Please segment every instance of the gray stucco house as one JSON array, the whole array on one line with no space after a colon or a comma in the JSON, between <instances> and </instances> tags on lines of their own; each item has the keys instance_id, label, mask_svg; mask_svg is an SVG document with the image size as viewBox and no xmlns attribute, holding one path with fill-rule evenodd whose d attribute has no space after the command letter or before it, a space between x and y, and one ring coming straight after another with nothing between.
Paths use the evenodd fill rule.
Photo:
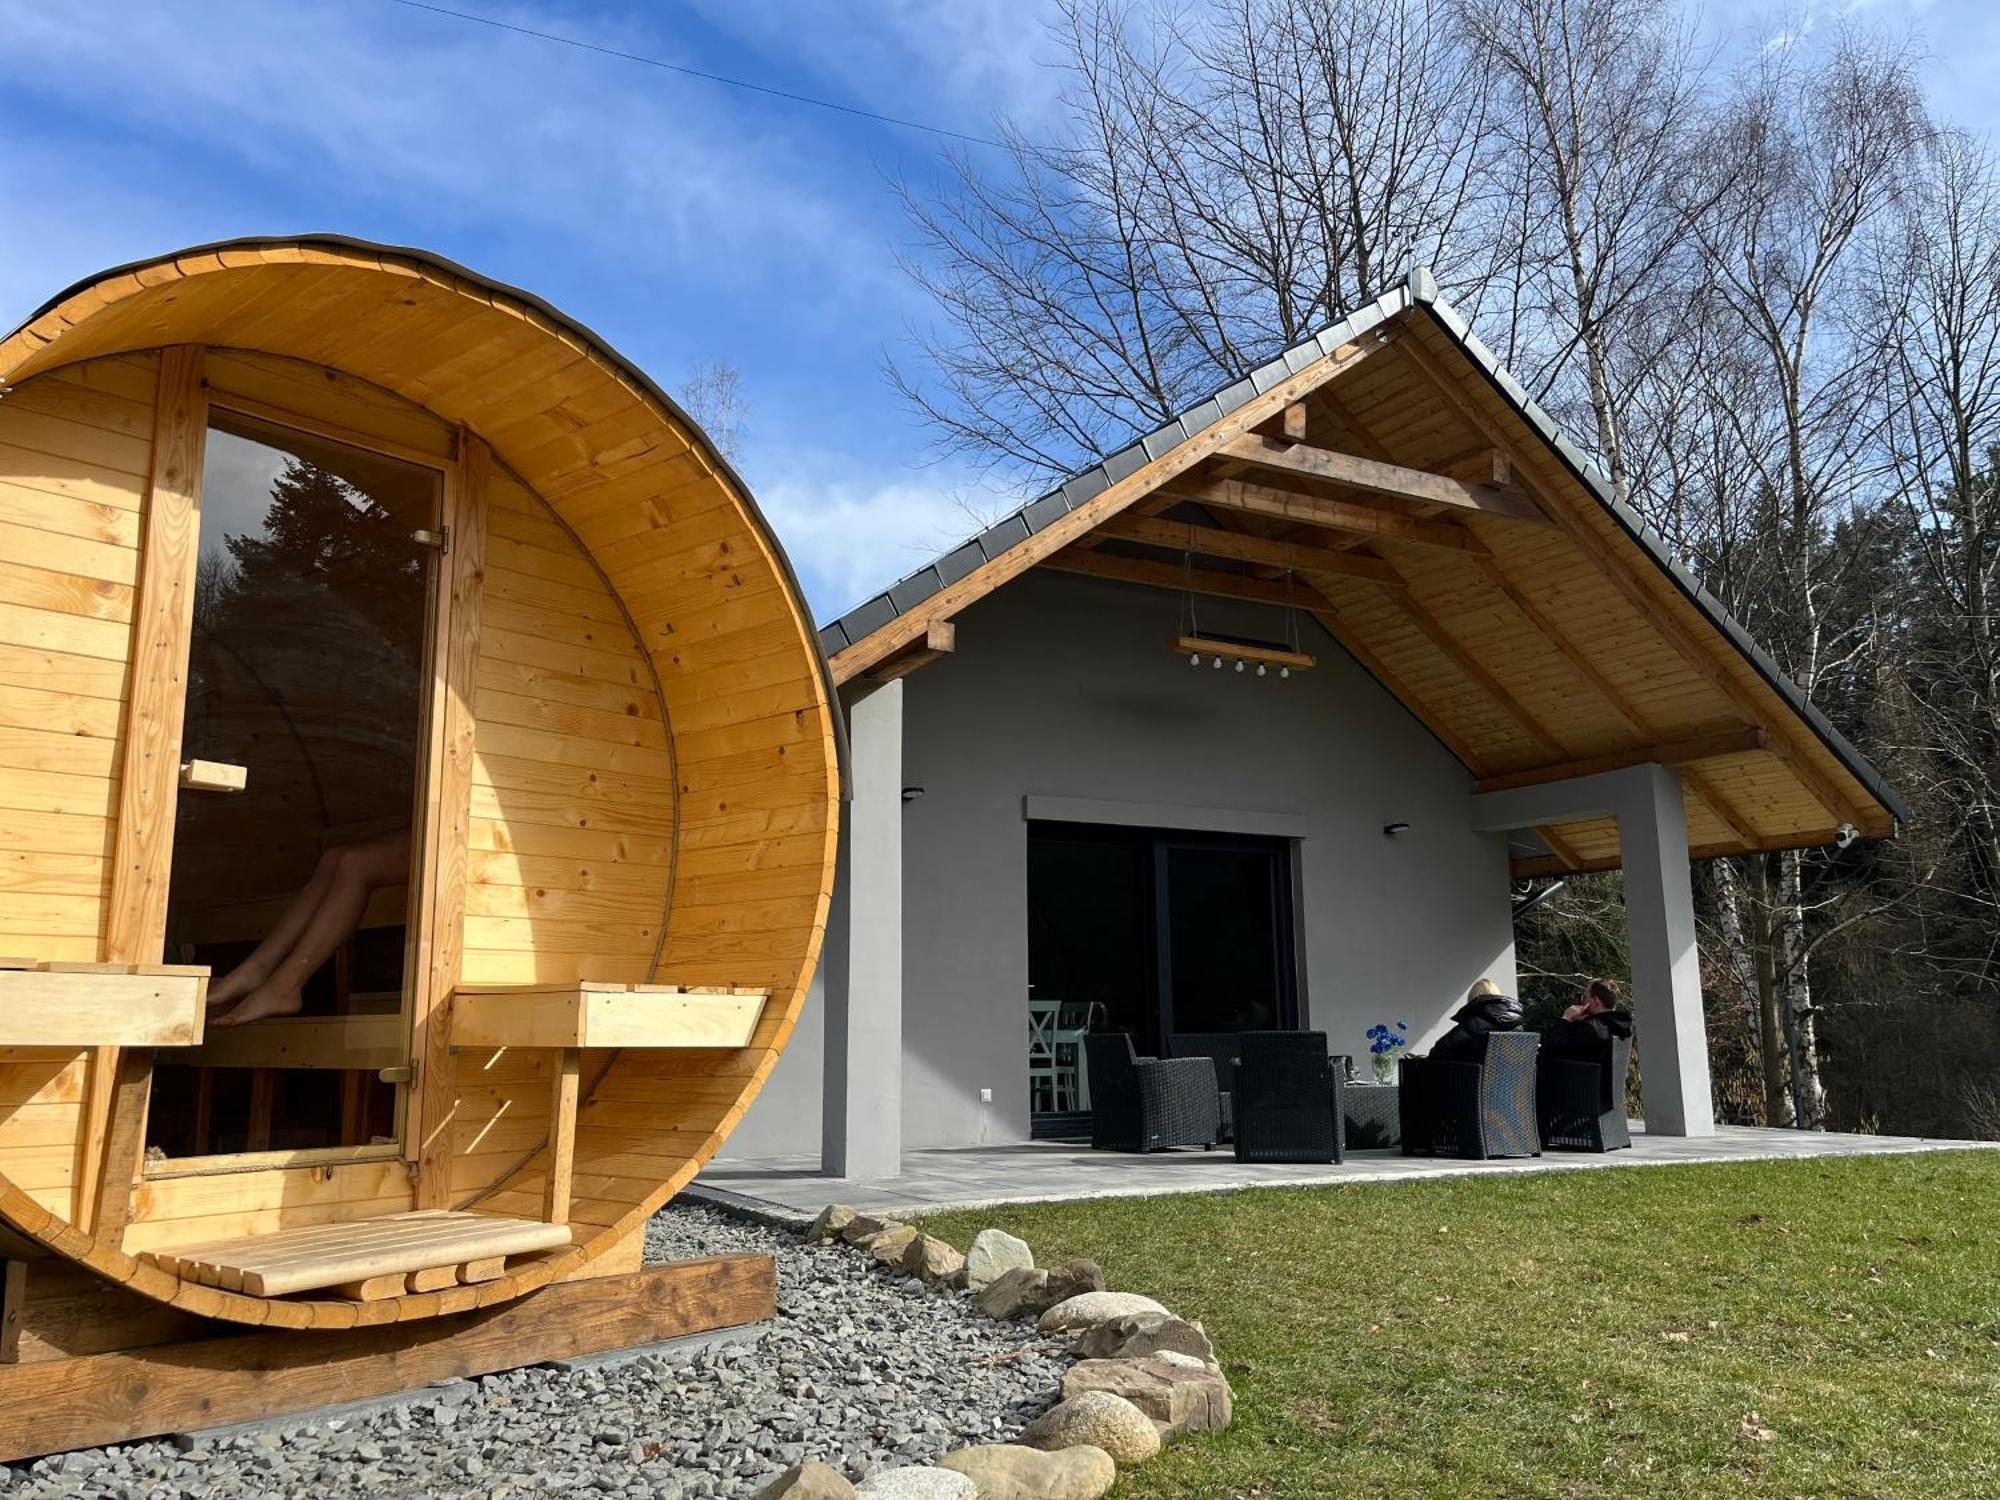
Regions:
<instances>
[{"instance_id":1,"label":"gray stucco house","mask_svg":"<svg viewBox=\"0 0 2000 1500\"><path fill-rule=\"evenodd\" d=\"M1623 505L1421 273L825 627L821 635L849 716L851 801L817 994L769 1085L728 1143L734 1158L817 1152L832 1176L892 1176L905 1149L999 1144L1074 1125L1083 1101L1030 1085L1030 1001L1084 1003L1151 1053L1170 1032L1292 1027L1327 1031L1334 1051L1362 1053L1368 1025L1406 1019L1420 1048L1481 976L1516 987L1511 905L1523 878L1623 867L1648 1129L1697 1136L1713 1130L1689 859L1893 834L1903 810L1882 780Z\"/></svg>"}]
</instances>

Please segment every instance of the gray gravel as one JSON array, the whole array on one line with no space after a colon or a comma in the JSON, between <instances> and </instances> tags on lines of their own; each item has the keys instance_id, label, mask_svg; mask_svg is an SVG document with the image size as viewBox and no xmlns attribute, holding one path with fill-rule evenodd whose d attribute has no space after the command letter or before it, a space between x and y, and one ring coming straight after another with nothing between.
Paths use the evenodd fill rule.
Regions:
<instances>
[{"instance_id":1,"label":"gray gravel","mask_svg":"<svg viewBox=\"0 0 2000 1500\"><path fill-rule=\"evenodd\" d=\"M488 1497L550 1492L658 1497L746 1497L783 1468L810 1456L857 1478L880 1468L931 1460L953 1446L1011 1436L1054 1401L1070 1356L1023 1325L994 1323L976 1314L964 1293L934 1293L846 1248L804 1246L795 1233L749 1223L697 1204L675 1204L648 1226L648 1259L663 1260L730 1251L769 1251L778 1257L779 1316L763 1333L734 1344L567 1371L538 1366L439 1388L405 1404L331 1420L304 1419L219 1439L160 1440L0 1467L0 1493L8 1497L105 1496L123 1500L215 1500L235 1496L329 1497L346 1495Z\"/></svg>"}]
</instances>

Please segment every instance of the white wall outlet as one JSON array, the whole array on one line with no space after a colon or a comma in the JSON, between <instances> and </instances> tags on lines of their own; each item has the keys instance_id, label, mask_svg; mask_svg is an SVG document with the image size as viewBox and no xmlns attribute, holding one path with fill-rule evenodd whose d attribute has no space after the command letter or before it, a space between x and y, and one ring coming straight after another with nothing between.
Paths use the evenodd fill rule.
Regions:
<instances>
[{"instance_id":1,"label":"white wall outlet","mask_svg":"<svg viewBox=\"0 0 2000 1500\"><path fill-rule=\"evenodd\" d=\"M991 1104L993 1101L993 1092L991 1088L981 1088L979 1092L980 1102L983 1104Z\"/></svg>"}]
</instances>

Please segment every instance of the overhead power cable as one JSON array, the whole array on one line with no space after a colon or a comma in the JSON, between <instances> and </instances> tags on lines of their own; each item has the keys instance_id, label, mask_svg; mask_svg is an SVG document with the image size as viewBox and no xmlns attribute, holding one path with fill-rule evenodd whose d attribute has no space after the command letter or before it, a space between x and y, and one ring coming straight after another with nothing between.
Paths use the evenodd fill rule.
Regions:
<instances>
[{"instance_id":1,"label":"overhead power cable","mask_svg":"<svg viewBox=\"0 0 2000 1500\"><path fill-rule=\"evenodd\" d=\"M453 19L679 74L800 104L836 112L895 127L914 130L969 143L1004 149L1004 143L993 139L723 75L653 57L540 30L420 0L392 0L395 4Z\"/></svg>"}]
</instances>

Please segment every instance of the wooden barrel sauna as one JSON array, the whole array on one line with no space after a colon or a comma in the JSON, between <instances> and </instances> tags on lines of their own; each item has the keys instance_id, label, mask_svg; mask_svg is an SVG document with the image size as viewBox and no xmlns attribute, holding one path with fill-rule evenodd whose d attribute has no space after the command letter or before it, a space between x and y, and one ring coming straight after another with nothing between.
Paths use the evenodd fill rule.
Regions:
<instances>
[{"instance_id":1,"label":"wooden barrel sauna","mask_svg":"<svg viewBox=\"0 0 2000 1500\"><path fill-rule=\"evenodd\" d=\"M273 1327L353 1327L470 1310L636 1261L643 1223L706 1163L759 1090L795 1023L819 949L833 875L840 769L833 691L800 590L748 491L687 414L593 334L527 295L420 252L312 236L221 243L106 272L63 293L0 343L0 1256L57 1255L183 1313Z\"/></svg>"}]
</instances>

